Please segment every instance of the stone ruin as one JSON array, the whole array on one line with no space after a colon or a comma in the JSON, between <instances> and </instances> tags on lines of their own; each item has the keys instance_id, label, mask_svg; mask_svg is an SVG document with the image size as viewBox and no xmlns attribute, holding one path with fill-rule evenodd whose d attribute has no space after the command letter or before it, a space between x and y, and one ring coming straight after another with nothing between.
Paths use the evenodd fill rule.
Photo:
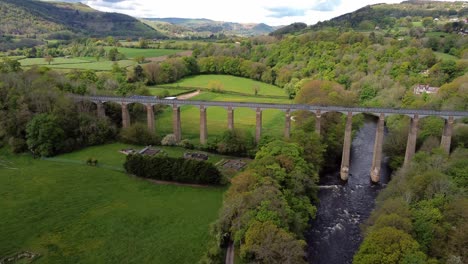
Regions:
<instances>
[{"instance_id":1,"label":"stone ruin","mask_svg":"<svg viewBox=\"0 0 468 264\"><path fill-rule=\"evenodd\" d=\"M184 158L187 159L192 159L204 161L208 160L208 155L204 153L199 153L195 152L191 153L192 152L187 152L185 153L184 154Z\"/></svg>"}]
</instances>

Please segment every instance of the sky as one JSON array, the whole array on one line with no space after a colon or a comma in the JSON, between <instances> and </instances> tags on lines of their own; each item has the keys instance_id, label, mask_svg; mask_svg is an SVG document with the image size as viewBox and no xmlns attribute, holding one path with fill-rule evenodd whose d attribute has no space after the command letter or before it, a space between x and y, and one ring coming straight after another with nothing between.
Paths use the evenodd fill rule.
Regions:
<instances>
[{"instance_id":1,"label":"sky","mask_svg":"<svg viewBox=\"0 0 468 264\"><path fill-rule=\"evenodd\" d=\"M140 18L147 18L151 17L156 18L172 17L187 18L205 18L220 21L247 23L264 23L272 26L287 25L296 22L303 22L310 25L347 13L352 12L360 8L370 4L383 3L398 3L403 0L286 0L213 0L58 0L56 1L75 2L80 2L100 11L122 13Z\"/></svg>"}]
</instances>

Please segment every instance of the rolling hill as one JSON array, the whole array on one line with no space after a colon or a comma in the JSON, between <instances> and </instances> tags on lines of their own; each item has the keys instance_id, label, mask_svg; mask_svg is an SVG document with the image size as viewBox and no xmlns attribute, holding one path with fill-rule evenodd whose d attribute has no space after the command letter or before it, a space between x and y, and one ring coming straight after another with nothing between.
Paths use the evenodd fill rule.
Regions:
<instances>
[{"instance_id":1,"label":"rolling hill","mask_svg":"<svg viewBox=\"0 0 468 264\"><path fill-rule=\"evenodd\" d=\"M267 34L275 30L278 27L274 27L261 23L257 24L253 23L244 24L240 23L216 21L208 19L170 18L145 18L141 21L160 31L172 37L207 37L213 34L235 35L240 36L251 36Z\"/></svg>"},{"instance_id":2,"label":"rolling hill","mask_svg":"<svg viewBox=\"0 0 468 264\"><path fill-rule=\"evenodd\" d=\"M270 33L270 35L279 36L289 34L297 34L309 31L318 31L324 29L331 28L343 30L351 29L356 30L370 31L374 29L387 29L395 27L422 27L421 21L425 18L436 19L440 23L455 22L465 20L468 14L468 5L462 1L456 1L452 2L411 0L396 4L381 4L369 5L352 12L342 15L326 21L319 22L306 28L303 23L295 23Z\"/></svg>"},{"instance_id":3,"label":"rolling hill","mask_svg":"<svg viewBox=\"0 0 468 264\"><path fill-rule=\"evenodd\" d=\"M157 38L165 37L164 35L154 29L134 18L123 14L100 12L80 3L49 2L29 0L0 0L0 35L4 36L8 35L16 37L33 39L48 38L59 38L68 35L74 35L92 37L98 37L111 36L123 38L126 37L138 38L136 37Z\"/></svg>"},{"instance_id":4,"label":"rolling hill","mask_svg":"<svg viewBox=\"0 0 468 264\"><path fill-rule=\"evenodd\" d=\"M370 25L382 28L386 28L395 24L396 20L402 18L413 18L417 17L422 18L429 17L434 18L445 18L448 20L452 18L458 18L462 19L468 15L468 9L465 2L461 1L454 2L428 1L410 0L397 4L379 4L367 6L350 13L345 14L324 22L320 22L310 27L313 30L317 30L328 27L350 28L357 29Z\"/></svg>"}]
</instances>

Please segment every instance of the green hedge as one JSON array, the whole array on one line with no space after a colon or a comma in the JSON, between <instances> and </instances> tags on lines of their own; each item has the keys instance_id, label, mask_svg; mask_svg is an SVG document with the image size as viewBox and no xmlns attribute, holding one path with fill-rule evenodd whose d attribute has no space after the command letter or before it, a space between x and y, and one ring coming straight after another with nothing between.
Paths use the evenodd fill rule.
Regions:
<instances>
[{"instance_id":1,"label":"green hedge","mask_svg":"<svg viewBox=\"0 0 468 264\"><path fill-rule=\"evenodd\" d=\"M156 156L146 156L138 154L128 155L124 167L127 172L135 175L141 177L159 180L180 182L185 183L221 185L222 181L222 175L218 169L211 163L203 161L193 160L181 158L177 158Z\"/></svg>"}]
</instances>

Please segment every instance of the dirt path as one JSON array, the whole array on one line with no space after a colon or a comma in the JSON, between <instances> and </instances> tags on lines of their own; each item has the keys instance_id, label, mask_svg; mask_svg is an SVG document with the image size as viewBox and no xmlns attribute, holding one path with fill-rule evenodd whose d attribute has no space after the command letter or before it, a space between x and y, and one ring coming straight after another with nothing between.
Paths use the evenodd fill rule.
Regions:
<instances>
[{"instance_id":1,"label":"dirt path","mask_svg":"<svg viewBox=\"0 0 468 264\"><path fill-rule=\"evenodd\" d=\"M234 246L232 241L230 241L228 246L227 251L225 262L225 264L234 264Z\"/></svg>"},{"instance_id":2,"label":"dirt path","mask_svg":"<svg viewBox=\"0 0 468 264\"><path fill-rule=\"evenodd\" d=\"M200 94L200 90L198 90L196 91L191 93L185 94L178 96L177 97L178 100L185 100L195 96L199 94Z\"/></svg>"}]
</instances>

